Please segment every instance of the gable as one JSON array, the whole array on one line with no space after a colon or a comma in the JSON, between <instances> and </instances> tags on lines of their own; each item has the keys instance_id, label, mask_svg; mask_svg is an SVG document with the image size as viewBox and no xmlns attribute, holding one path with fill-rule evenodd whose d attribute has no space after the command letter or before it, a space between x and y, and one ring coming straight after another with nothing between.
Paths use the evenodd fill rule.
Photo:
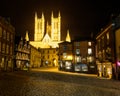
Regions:
<instances>
[{"instance_id":1,"label":"gable","mask_svg":"<svg viewBox=\"0 0 120 96\"><path fill-rule=\"evenodd\" d=\"M51 41L51 39L49 35L47 34L49 33L46 33L42 41L44 43L50 43Z\"/></svg>"}]
</instances>

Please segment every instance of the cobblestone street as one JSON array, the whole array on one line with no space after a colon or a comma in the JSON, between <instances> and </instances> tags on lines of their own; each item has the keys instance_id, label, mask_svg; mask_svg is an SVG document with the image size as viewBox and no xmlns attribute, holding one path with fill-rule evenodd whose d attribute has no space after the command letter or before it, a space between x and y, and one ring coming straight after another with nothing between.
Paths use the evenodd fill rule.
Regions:
<instances>
[{"instance_id":1,"label":"cobblestone street","mask_svg":"<svg viewBox=\"0 0 120 96\"><path fill-rule=\"evenodd\" d=\"M64 74L62 73L42 71L32 71L28 72L24 71L19 71L19 72L1 73L0 74L0 96L120 96L120 81L104 79L101 79L94 76L88 76L80 75L68 74L69 72L64 73Z\"/></svg>"}]
</instances>

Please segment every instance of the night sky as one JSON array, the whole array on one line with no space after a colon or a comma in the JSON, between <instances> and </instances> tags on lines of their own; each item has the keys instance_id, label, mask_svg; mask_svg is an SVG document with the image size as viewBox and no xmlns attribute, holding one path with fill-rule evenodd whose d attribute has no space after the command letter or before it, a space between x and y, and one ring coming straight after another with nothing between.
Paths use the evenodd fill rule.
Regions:
<instances>
[{"instance_id":1,"label":"night sky","mask_svg":"<svg viewBox=\"0 0 120 96\"><path fill-rule=\"evenodd\" d=\"M26 30L30 31L29 32L30 40L33 40L34 26L34 20L35 12L37 12L39 18L40 16L41 18L41 13L44 12L45 16L46 19L50 22L51 13L53 10L54 15L57 16L57 15L60 10L61 15L62 25L61 29L62 33L62 40L64 40L66 35L67 30L68 28L72 39L76 37L87 38L85 37L90 37L91 32L93 32L94 36L100 31L100 29L104 27L110 20L111 14L119 14L120 12L120 4L118 1L118 0L84 0L0 0L0 16L7 18L9 18L12 24L15 28L17 36L18 35L22 35L24 38Z\"/></svg>"}]
</instances>

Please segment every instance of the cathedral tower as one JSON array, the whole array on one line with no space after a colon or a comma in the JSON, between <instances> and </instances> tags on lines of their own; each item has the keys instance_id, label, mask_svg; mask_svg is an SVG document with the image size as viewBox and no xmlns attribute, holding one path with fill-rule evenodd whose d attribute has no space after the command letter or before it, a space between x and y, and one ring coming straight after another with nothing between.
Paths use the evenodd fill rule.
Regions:
<instances>
[{"instance_id":1,"label":"cathedral tower","mask_svg":"<svg viewBox=\"0 0 120 96\"><path fill-rule=\"evenodd\" d=\"M34 41L41 41L43 38L45 31L45 23L44 14L42 12L42 17L40 18L37 17L37 13L35 13L35 28Z\"/></svg>"},{"instance_id":2,"label":"cathedral tower","mask_svg":"<svg viewBox=\"0 0 120 96\"><path fill-rule=\"evenodd\" d=\"M61 32L60 28L61 30L61 20L60 11L58 14L58 18L56 18L53 16L53 12L52 11L51 20L51 37L52 41L56 41L57 42L61 41L60 30Z\"/></svg>"},{"instance_id":3,"label":"cathedral tower","mask_svg":"<svg viewBox=\"0 0 120 96\"><path fill-rule=\"evenodd\" d=\"M58 43L62 42L61 41L61 17L60 12L59 12L57 17L56 18L53 14L53 11L50 18L51 18L51 19L51 23L49 23L50 21L47 20L43 17L45 17L43 13L42 14L41 18L38 18L37 13L35 13L35 22L34 37L34 41L32 41L29 43L37 48L56 48L58 47Z\"/></svg>"}]
</instances>

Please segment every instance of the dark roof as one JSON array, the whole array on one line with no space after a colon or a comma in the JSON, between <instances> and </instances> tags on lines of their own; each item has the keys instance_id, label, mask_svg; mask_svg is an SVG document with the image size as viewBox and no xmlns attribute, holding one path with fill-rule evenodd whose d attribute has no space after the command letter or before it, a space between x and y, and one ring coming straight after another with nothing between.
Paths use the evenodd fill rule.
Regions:
<instances>
[{"instance_id":1,"label":"dark roof","mask_svg":"<svg viewBox=\"0 0 120 96\"><path fill-rule=\"evenodd\" d=\"M94 41L94 39L90 37L83 38L79 37L75 37L77 38L71 41L71 42L84 41Z\"/></svg>"},{"instance_id":2,"label":"dark roof","mask_svg":"<svg viewBox=\"0 0 120 96\"><path fill-rule=\"evenodd\" d=\"M62 42L58 44L71 44L71 42L65 41Z\"/></svg>"}]
</instances>

